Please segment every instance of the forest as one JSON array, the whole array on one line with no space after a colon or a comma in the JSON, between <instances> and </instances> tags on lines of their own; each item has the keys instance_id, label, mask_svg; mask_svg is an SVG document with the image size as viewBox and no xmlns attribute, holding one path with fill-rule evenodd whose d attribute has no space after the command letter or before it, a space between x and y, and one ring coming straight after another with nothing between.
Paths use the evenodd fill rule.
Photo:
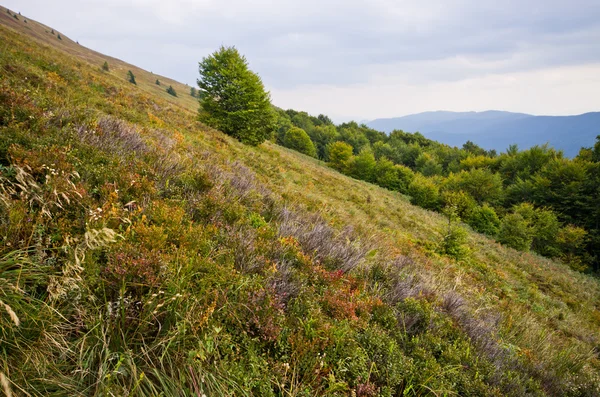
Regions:
<instances>
[{"instance_id":1,"label":"forest","mask_svg":"<svg viewBox=\"0 0 600 397\"><path fill-rule=\"evenodd\" d=\"M600 269L600 259L597 254L600 246L600 135L572 159L545 144L521 150L515 145L508 147L505 152L487 151L468 140L461 148L448 146L428 139L418 132L412 133L397 130L387 134L353 122L336 125L326 115L312 116L305 112L277 109L277 130L273 139L279 144L319 159L344 174L409 196L412 203L421 207L444 213L448 218L449 225L445 238L456 248L451 254L461 257L461 241L465 234L461 222L470 226L473 230L493 237L500 243L521 251L533 251L543 256L558 259L576 270L597 273Z\"/></svg>"}]
</instances>

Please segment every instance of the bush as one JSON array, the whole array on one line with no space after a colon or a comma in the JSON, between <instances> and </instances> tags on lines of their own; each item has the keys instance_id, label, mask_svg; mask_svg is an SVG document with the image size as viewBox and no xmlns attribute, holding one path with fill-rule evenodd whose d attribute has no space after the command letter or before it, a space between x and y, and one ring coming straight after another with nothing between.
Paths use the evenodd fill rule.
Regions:
<instances>
[{"instance_id":1,"label":"bush","mask_svg":"<svg viewBox=\"0 0 600 397\"><path fill-rule=\"evenodd\" d=\"M411 197L411 203L427 209L435 210L439 210L441 205L441 200L437 184L430 178L425 177L420 174L416 174L415 177L408 187L408 193Z\"/></svg>"},{"instance_id":2,"label":"bush","mask_svg":"<svg viewBox=\"0 0 600 397\"><path fill-rule=\"evenodd\" d=\"M102 70L105 71L109 71L109 66L107 62L106 60L102 66Z\"/></svg>"},{"instance_id":3,"label":"bush","mask_svg":"<svg viewBox=\"0 0 600 397\"><path fill-rule=\"evenodd\" d=\"M130 69L127 74L127 78L129 82L135 85L137 85L134 74L133 73Z\"/></svg>"},{"instance_id":4,"label":"bush","mask_svg":"<svg viewBox=\"0 0 600 397\"><path fill-rule=\"evenodd\" d=\"M385 157L381 157L377 162L375 168L375 182L380 186L392 190L400 190L401 185L401 181L399 177L398 173L393 162L389 160Z\"/></svg>"},{"instance_id":5,"label":"bush","mask_svg":"<svg viewBox=\"0 0 600 397\"><path fill-rule=\"evenodd\" d=\"M348 163L349 165L349 174L355 178L369 182L374 182L374 173L376 165L375 157L370 149L363 149L360 154L352 158L352 161Z\"/></svg>"},{"instance_id":6,"label":"bush","mask_svg":"<svg viewBox=\"0 0 600 397\"><path fill-rule=\"evenodd\" d=\"M175 97L177 97L177 93L176 92L172 86L169 86L166 90L167 93Z\"/></svg>"},{"instance_id":7,"label":"bush","mask_svg":"<svg viewBox=\"0 0 600 397\"><path fill-rule=\"evenodd\" d=\"M272 135L275 129L275 116L271 106L269 93L265 91L262 81L258 75L249 70L247 60L239 53L235 47L223 47L201 61L199 67L200 78L198 82L201 107L199 114L200 121L208 125L236 138L244 143L252 145L259 145Z\"/></svg>"},{"instance_id":8,"label":"bush","mask_svg":"<svg viewBox=\"0 0 600 397\"><path fill-rule=\"evenodd\" d=\"M503 244L518 250L525 251L530 249L532 241L532 233L530 225L524 218L523 216L518 213L513 213L505 216L501 223L498 235L498 241Z\"/></svg>"},{"instance_id":9,"label":"bush","mask_svg":"<svg viewBox=\"0 0 600 397\"><path fill-rule=\"evenodd\" d=\"M290 127L284 134L282 138L282 145L286 147L297 151L304 154L308 155L312 157L316 157L317 153L314 145L307 133L303 129L296 127Z\"/></svg>"},{"instance_id":10,"label":"bush","mask_svg":"<svg viewBox=\"0 0 600 397\"><path fill-rule=\"evenodd\" d=\"M344 142L338 141L327 145L327 152L329 160L329 165L333 168L341 172L346 173L348 170L348 163L353 156L353 150L352 146Z\"/></svg>"},{"instance_id":11,"label":"bush","mask_svg":"<svg viewBox=\"0 0 600 397\"><path fill-rule=\"evenodd\" d=\"M440 246L442 253L456 259L461 259L468 255L469 251L468 247L465 246L468 234L464 228L458 225L456 221L449 218L448 226L447 228Z\"/></svg>"},{"instance_id":12,"label":"bush","mask_svg":"<svg viewBox=\"0 0 600 397\"><path fill-rule=\"evenodd\" d=\"M478 232L493 236L494 236L498 233L501 222L494 209L485 203L483 206L476 206L472 211L470 215L466 220L466 221L472 228Z\"/></svg>"},{"instance_id":13,"label":"bush","mask_svg":"<svg viewBox=\"0 0 600 397\"><path fill-rule=\"evenodd\" d=\"M470 218L473 212L477 205L474 199L468 194L462 191L455 192L453 191L445 191L442 195L443 202L446 208L452 208L453 210L460 219L466 220Z\"/></svg>"},{"instance_id":14,"label":"bush","mask_svg":"<svg viewBox=\"0 0 600 397\"><path fill-rule=\"evenodd\" d=\"M155 84L160 86L161 84L159 80L157 79L156 78Z\"/></svg>"},{"instance_id":15,"label":"bush","mask_svg":"<svg viewBox=\"0 0 600 397\"><path fill-rule=\"evenodd\" d=\"M196 96L197 98L197 92L196 88L192 87L190 89L190 95L195 98Z\"/></svg>"}]
</instances>

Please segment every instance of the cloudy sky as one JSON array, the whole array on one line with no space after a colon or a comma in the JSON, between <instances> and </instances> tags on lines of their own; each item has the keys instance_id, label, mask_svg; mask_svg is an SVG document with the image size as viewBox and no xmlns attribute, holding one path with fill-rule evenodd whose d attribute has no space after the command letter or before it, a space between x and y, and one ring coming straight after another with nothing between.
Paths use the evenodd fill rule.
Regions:
<instances>
[{"instance_id":1,"label":"cloudy sky","mask_svg":"<svg viewBox=\"0 0 600 397\"><path fill-rule=\"evenodd\" d=\"M335 121L397 116L432 110L476 111L494 109L541 114L561 115L600 111L600 1L594 0L310 0L4 0L3 5L57 29L83 45L185 83L196 84L198 61L222 45L235 45L248 59L252 69L260 74L276 106L330 115Z\"/></svg>"}]
</instances>

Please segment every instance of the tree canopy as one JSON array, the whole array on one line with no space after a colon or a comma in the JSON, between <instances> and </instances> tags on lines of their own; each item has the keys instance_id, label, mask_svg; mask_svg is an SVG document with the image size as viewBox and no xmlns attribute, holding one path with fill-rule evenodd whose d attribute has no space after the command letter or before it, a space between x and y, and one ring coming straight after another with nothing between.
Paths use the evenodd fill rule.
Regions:
<instances>
[{"instance_id":1,"label":"tree canopy","mask_svg":"<svg viewBox=\"0 0 600 397\"><path fill-rule=\"evenodd\" d=\"M249 69L247 59L240 54L235 47L222 47L199 63L199 71L200 77L197 82L199 87L199 99L201 106L199 113L199 120L206 124L236 138L244 143L252 145L258 145L271 136L275 129L275 116L271 106L269 93L265 90L260 77Z\"/></svg>"}]
</instances>

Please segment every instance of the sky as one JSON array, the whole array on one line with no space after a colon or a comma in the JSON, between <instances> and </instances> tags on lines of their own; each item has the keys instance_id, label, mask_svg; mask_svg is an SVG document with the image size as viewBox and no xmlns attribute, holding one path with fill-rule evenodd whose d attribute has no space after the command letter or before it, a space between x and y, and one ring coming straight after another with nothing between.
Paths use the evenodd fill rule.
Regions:
<instances>
[{"instance_id":1,"label":"sky","mask_svg":"<svg viewBox=\"0 0 600 397\"><path fill-rule=\"evenodd\" d=\"M51 0L3 0L2 5L54 28L85 46L151 71L194 86L198 76L198 62L221 46L235 46L248 60L251 69L260 75L276 106L329 115L334 121L365 120L438 110L464 111L503 110L545 115L568 115L600 110L600 0L368 0Z\"/></svg>"}]
</instances>

